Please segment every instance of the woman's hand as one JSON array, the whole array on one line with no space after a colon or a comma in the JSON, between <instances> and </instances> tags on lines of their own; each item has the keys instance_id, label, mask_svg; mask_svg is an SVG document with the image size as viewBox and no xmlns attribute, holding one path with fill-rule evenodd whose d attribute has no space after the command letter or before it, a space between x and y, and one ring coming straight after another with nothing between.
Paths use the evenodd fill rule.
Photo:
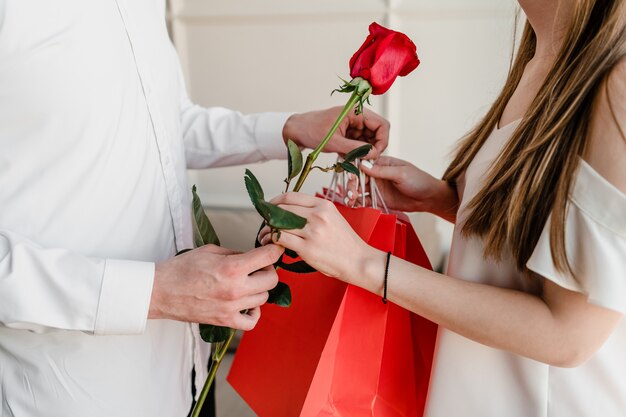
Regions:
<instances>
[{"instance_id":1,"label":"woman's hand","mask_svg":"<svg viewBox=\"0 0 626 417\"><path fill-rule=\"evenodd\" d=\"M272 239L278 244L296 252L310 265L324 274L349 282L349 278L353 278L360 274L355 274L355 268L365 267L365 264L372 260L372 256L377 259L376 255L377 251L368 245L361 239L338 211L332 202L300 193L286 193L275 198L270 202L278 205L282 208L306 218L308 222L303 229L281 230L279 238L277 234L270 236L270 230L266 227L261 231L260 240L262 244L270 243Z\"/></svg>"},{"instance_id":2,"label":"woman's hand","mask_svg":"<svg viewBox=\"0 0 626 417\"><path fill-rule=\"evenodd\" d=\"M447 220L454 222L458 205L458 197L455 189L444 181L436 178L406 161L388 156L382 156L373 166L366 161L362 162L361 169L367 176L377 179L376 184L380 190L387 206L391 209L408 212L430 212L440 216ZM348 183L348 189L352 192L348 196L347 205L353 205L358 202L360 195L355 178Z\"/></svg>"}]
</instances>

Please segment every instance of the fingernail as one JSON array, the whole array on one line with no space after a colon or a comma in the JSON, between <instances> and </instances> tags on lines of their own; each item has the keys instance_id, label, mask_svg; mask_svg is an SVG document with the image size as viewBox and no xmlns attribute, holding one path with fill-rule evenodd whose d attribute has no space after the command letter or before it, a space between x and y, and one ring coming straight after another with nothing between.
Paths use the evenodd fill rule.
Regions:
<instances>
[{"instance_id":1,"label":"fingernail","mask_svg":"<svg viewBox=\"0 0 626 417\"><path fill-rule=\"evenodd\" d=\"M373 164L368 160L362 160L361 163L361 165L365 166L367 169L371 169L373 168Z\"/></svg>"},{"instance_id":2,"label":"fingernail","mask_svg":"<svg viewBox=\"0 0 626 417\"><path fill-rule=\"evenodd\" d=\"M352 199L354 194L350 189L347 193L348 198L351 199Z\"/></svg>"},{"instance_id":3,"label":"fingernail","mask_svg":"<svg viewBox=\"0 0 626 417\"><path fill-rule=\"evenodd\" d=\"M345 205L346 204L347 205L349 201L349 197L345 197L343 201Z\"/></svg>"}]
</instances>

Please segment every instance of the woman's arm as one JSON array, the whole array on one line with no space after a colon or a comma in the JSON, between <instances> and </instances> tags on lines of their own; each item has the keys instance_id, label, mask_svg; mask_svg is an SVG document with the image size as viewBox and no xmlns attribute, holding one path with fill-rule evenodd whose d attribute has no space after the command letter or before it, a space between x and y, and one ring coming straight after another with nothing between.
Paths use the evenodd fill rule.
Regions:
<instances>
[{"instance_id":1,"label":"woman's arm","mask_svg":"<svg viewBox=\"0 0 626 417\"><path fill-rule=\"evenodd\" d=\"M519 291L466 281L433 272L397 258L392 258L390 262L387 295L390 300L457 333L482 344L508 351L556 366L571 367L582 363L598 350L617 325L621 317L620 313L588 303L583 294L567 290L545 279L542 294L538 296ZM381 295L385 254L368 246L361 254L363 263L356 262L352 265L362 265L361 269L348 273L353 279L359 277L353 283Z\"/></svg>"},{"instance_id":2,"label":"woman's arm","mask_svg":"<svg viewBox=\"0 0 626 417\"><path fill-rule=\"evenodd\" d=\"M483 344L508 351L557 366L576 366L592 355L609 336L621 318L620 313L588 303L584 295L564 289L549 281L545 281L542 295L537 296L518 291L470 282L433 272L392 256L390 264L387 296L389 300L464 336ZM278 243L295 251L310 264L321 272L358 286L376 294L382 295L386 254L369 246L360 239L330 202L298 193L288 193L276 198L273 202L308 219L307 225L302 229L282 231ZM262 240L268 243L269 235Z\"/></svg>"},{"instance_id":3,"label":"woman's arm","mask_svg":"<svg viewBox=\"0 0 626 417\"><path fill-rule=\"evenodd\" d=\"M388 285L388 295L391 300L456 332L483 344L509 351L557 366L574 366L583 362L598 350L618 324L621 313L589 303L584 294L567 290L548 280L544 280L542 295L536 296L522 292L464 281L428 271L394 257L391 264ZM622 193L626 192L626 65L625 59L612 72L603 85L595 103L586 158L594 169ZM372 258L359 273L364 277L358 284L378 294L382 291L382 254L370 248L364 248L361 259ZM616 277L597 277L609 280Z\"/></svg>"}]
</instances>

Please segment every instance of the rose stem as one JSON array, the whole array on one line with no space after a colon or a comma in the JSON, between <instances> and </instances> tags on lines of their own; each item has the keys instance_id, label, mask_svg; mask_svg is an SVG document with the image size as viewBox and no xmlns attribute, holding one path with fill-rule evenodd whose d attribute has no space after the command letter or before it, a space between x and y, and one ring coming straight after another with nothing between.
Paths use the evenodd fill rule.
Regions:
<instances>
[{"instance_id":1,"label":"rose stem","mask_svg":"<svg viewBox=\"0 0 626 417\"><path fill-rule=\"evenodd\" d=\"M293 190L294 192L298 192L301 188L311 169L314 162L337 129L340 124L350 111L352 111L362 95L357 89L355 89L339 116L325 137L312 152L308 155L303 169Z\"/></svg>"},{"instance_id":2,"label":"rose stem","mask_svg":"<svg viewBox=\"0 0 626 417\"><path fill-rule=\"evenodd\" d=\"M191 417L199 417L203 405L210 388L215 378L219 366L236 332L235 330L231 329L228 339L226 341L220 342L215 344L215 351L213 355L213 358L207 379L204 385L197 402L194 406Z\"/></svg>"}]
</instances>

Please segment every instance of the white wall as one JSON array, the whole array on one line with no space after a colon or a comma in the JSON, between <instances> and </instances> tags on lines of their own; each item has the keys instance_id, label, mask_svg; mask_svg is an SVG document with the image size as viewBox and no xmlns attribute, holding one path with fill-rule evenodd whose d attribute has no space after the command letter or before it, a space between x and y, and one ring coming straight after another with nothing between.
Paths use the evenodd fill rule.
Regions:
<instances>
[{"instance_id":1,"label":"white wall","mask_svg":"<svg viewBox=\"0 0 626 417\"><path fill-rule=\"evenodd\" d=\"M516 1L509 0L172 0L170 13L173 36L182 60L190 93L194 101L205 106L220 105L246 112L269 111L306 111L345 103L346 95L329 95L340 83L339 77L348 78L348 60L366 38L368 25L373 21L406 33L415 41L422 65L407 77L397 81L385 95L372 97L373 109L388 117L392 125L389 154L407 159L436 176L443 174L454 144L483 114L503 83L512 51ZM250 207L243 183L243 166L190 173L190 180L198 185L204 204L217 207ZM283 162L273 162L250 167L261 181L268 195L279 194L287 165ZM316 191L329 181L329 176L315 172L304 191ZM450 226L441 226L444 235L450 235Z\"/></svg>"}]
</instances>

